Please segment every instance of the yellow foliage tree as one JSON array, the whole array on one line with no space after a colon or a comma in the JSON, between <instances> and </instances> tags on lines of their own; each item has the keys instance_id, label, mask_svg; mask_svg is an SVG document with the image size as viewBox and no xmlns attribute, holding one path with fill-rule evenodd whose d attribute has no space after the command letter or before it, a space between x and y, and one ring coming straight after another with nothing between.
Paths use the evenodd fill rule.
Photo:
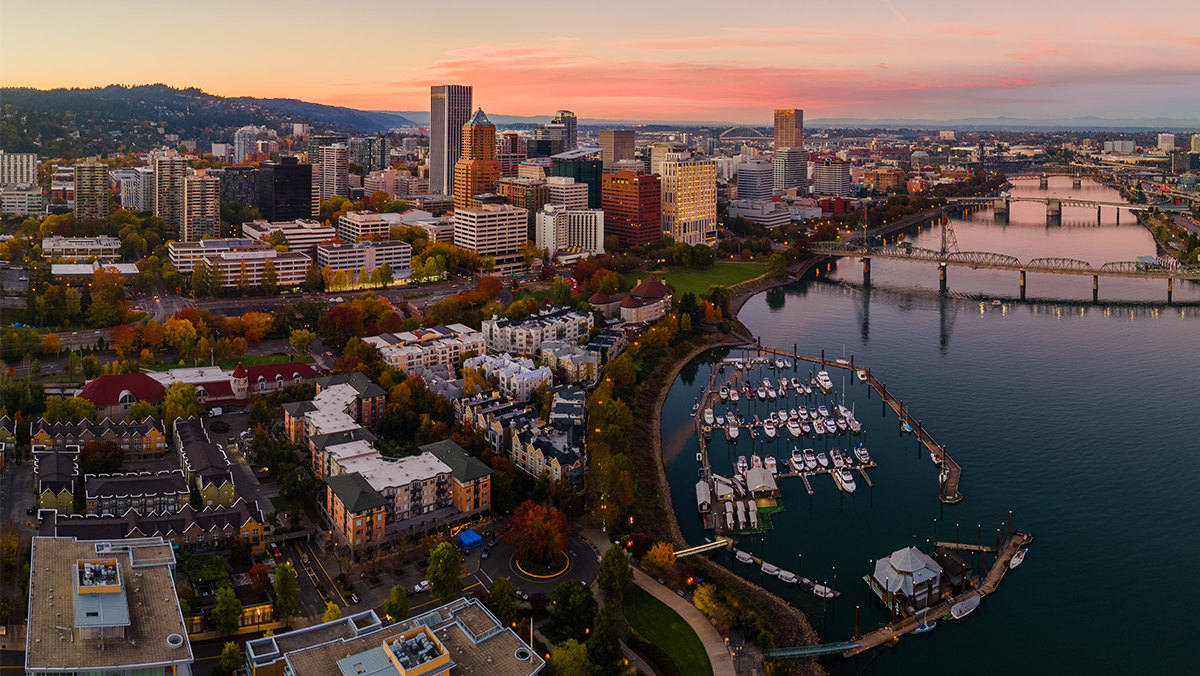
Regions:
<instances>
[{"instance_id":1,"label":"yellow foliage tree","mask_svg":"<svg viewBox=\"0 0 1200 676\"><path fill-rule=\"evenodd\" d=\"M652 571L657 571L669 568L674 565L676 559L673 547L670 543L664 542L659 542L642 558L642 567Z\"/></svg>"}]
</instances>

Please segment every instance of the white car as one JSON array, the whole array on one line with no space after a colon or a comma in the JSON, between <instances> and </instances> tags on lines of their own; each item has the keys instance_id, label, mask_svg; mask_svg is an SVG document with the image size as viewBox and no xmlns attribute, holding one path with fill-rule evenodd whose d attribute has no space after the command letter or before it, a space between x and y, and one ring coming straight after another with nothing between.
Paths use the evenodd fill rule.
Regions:
<instances>
[{"instance_id":1,"label":"white car","mask_svg":"<svg viewBox=\"0 0 1200 676\"><path fill-rule=\"evenodd\" d=\"M414 593L418 593L423 592L428 590L430 586L429 580L423 580L414 587Z\"/></svg>"}]
</instances>

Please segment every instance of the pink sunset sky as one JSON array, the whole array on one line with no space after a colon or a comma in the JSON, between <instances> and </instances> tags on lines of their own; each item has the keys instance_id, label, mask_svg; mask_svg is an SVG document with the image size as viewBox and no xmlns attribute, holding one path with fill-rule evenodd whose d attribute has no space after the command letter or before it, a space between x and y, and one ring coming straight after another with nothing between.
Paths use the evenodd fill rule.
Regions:
<instances>
[{"instance_id":1,"label":"pink sunset sky","mask_svg":"<svg viewBox=\"0 0 1200 676\"><path fill-rule=\"evenodd\" d=\"M314 0L185 3L137 0L36 2L0 0L0 85L44 88L163 83L229 96L283 97L374 110L428 110L430 84L472 84L476 104L497 115L546 115L565 107L586 118L698 120L769 123L773 107L803 107L807 119L836 117L949 119L968 117L1200 117L1200 13L1195 0L1147 0L1135 3L1106 0L1016 0L991 4L941 0L843 0L839 2L606 1L601 3L499 2L318 2Z\"/></svg>"}]
</instances>

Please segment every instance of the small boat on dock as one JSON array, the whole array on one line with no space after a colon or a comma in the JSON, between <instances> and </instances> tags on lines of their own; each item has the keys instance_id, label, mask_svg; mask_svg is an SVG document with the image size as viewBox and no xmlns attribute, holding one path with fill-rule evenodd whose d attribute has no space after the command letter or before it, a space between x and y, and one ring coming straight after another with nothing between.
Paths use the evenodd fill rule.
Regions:
<instances>
[{"instance_id":1,"label":"small boat on dock","mask_svg":"<svg viewBox=\"0 0 1200 676\"><path fill-rule=\"evenodd\" d=\"M826 418L830 417L830 413L828 409L823 405L817 406L817 414L822 418Z\"/></svg>"},{"instance_id":2,"label":"small boat on dock","mask_svg":"<svg viewBox=\"0 0 1200 676\"><path fill-rule=\"evenodd\" d=\"M731 390L729 396L731 402L735 402L735 403L739 401L739 394L736 388Z\"/></svg>"},{"instance_id":3,"label":"small boat on dock","mask_svg":"<svg viewBox=\"0 0 1200 676\"><path fill-rule=\"evenodd\" d=\"M814 418L812 425L812 431L813 435L819 437L823 435L825 430L824 421L819 418Z\"/></svg>"},{"instance_id":4,"label":"small boat on dock","mask_svg":"<svg viewBox=\"0 0 1200 676\"><path fill-rule=\"evenodd\" d=\"M955 604L954 603L946 617L954 619L960 619L968 615L980 606L980 596L973 596L963 601Z\"/></svg>"},{"instance_id":5,"label":"small boat on dock","mask_svg":"<svg viewBox=\"0 0 1200 676\"><path fill-rule=\"evenodd\" d=\"M833 466L837 469L841 469L844 465L844 461L841 453L839 449L834 449L830 452L830 456Z\"/></svg>"},{"instance_id":6,"label":"small boat on dock","mask_svg":"<svg viewBox=\"0 0 1200 676\"><path fill-rule=\"evenodd\" d=\"M836 419L835 423L838 430L844 431L848 429L848 425L846 419L840 417Z\"/></svg>"},{"instance_id":7,"label":"small boat on dock","mask_svg":"<svg viewBox=\"0 0 1200 676\"><path fill-rule=\"evenodd\" d=\"M696 461L699 462L703 462L703 454L698 452L696 455Z\"/></svg>"},{"instance_id":8,"label":"small boat on dock","mask_svg":"<svg viewBox=\"0 0 1200 676\"><path fill-rule=\"evenodd\" d=\"M703 428L703 435L706 442L711 441L712 437L712 427L706 424Z\"/></svg>"},{"instance_id":9,"label":"small boat on dock","mask_svg":"<svg viewBox=\"0 0 1200 676\"><path fill-rule=\"evenodd\" d=\"M765 400L767 397L767 388L763 387L759 387L756 393L759 400Z\"/></svg>"},{"instance_id":10,"label":"small boat on dock","mask_svg":"<svg viewBox=\"0 0 1200 676\"><path fill-rule=\"evenodd\" d=\"M739 550L735 550L735 558L740 562L744 563L749 564L753 563L753 557L749 553Z\"/></svg>"},{"instance_id":11,"label":"small boat on dock","mask_svg":"<svg viewBox=\"0 0 1200 676\"><path fill-rule=\"evenodd\" d=\"M769 388L767 391L769 400L773 400L777 399L778 395L777 390L773 388Z\"/></svg>"},{"instance_id":12,"label":"small boat on dock","mask_svg":"<svg viewBox=\"0 0 1200 676\"><path fill-rule=\"evenodd\" d=\"M835 406L837 413L843 418L849 418L853 417L852 411L843 405L840 404Z\"/></svg>"},{"instance_id":13,"label":"small boat on dock","mask_svg":"<svg viewBox=\"0 0 1200 676\"><path fill-rule=\"evenodd\" d=\"M735 425L730 425L726 427L727 437L732 440L736 440L739 435L739 427Z\"/></svg>"},{"instance_id":14,"label":"small boat on dock","mask_svg":"<svg viewBox=\"0 0 1200 676\"><path fill-rule=\"evenodd\" d=\"M765 467L772 475L777 474L777 459L773 456L767 456L764 462Z\"/></svg>"},{"instance_id":15,"label":"small boat on dock","mask_svg":"<svg viewBox=\"0 0 1200 676\"><path fill-rule=\"evenodd\" d=\"M993 299L991 303L992 307L1002 307L1002 302L998 299Z\"/></svg>"},{"instance_id":16,"label":"small boat on dock","mask_svg":"<svg viewBox=\"0 0 1200 676\"><path fill-rule=\"evenodd\" d=\"M793 584L797 583L799 578L793 573L789 571L780 570L777 575L781 581L786 583Z\"/></svg>"},{"instance_id":17,"label":"small boat on dock","mask_svg":"<svg viewBox=\"0 0 1200 676\"><path fill-rule=\"evenodd\" d=\"M699 405L698 400L696 400L693 405L691 413L691 416L694 417L696 416L699 409Z\"/></svg>"},{"instance_id":18,"label":"small boat on dock","mask_svg":"<svg viewBox=\"0 0 1200 676\"><path fill-rule=\"evenodd\" d=\"M939 474L939 483L944 484L949 475L949 471L947 469L943 469Z\"/></svg>"},{"instance_id":19,"label":"small boat on dock","mask_svg":"<svg viewBox=\"0 0 1200 676\"><path fill-rule=\"evenodd\" d=\"M828 468L830 463L828 458L824 452L816 454L817 460L820 467L824 468Z\"/></svg>"},{"instance_id":20,"label":"small boat on dock","mask_svg":"<svg viewBox=\"0 0 1200 676\"><path fill-rule=\"evenodd\" d=\"M802 394L802 385L797 378L793 377L790 381L791 388Z\"/></svg>"},{"instance_id":21,"label":"small boat on dock","mask_svg":"<svg viewBox=\"0 0 1200 676\"><path fill-rule=\"evenodd\" d=\"M910 424L906 422L902 422L900 428L903 433L912 433L913 429Z\"/></svg>"},{"instance_id":22,"label":"small boat on dock","mask_svg":"<svg viewBox=\"0 0 1200 676\"><path fill-rule=\"evenodd\" d=\"M843 463L846 468L852 468L855 464L855 460L854 455L848 451L843 454Z\"/></svg>"},{"instance_id":23,"label":"small boat on dock","mask_svg":"<svg viewBox=\"0 0 1200 676\"><path fill-rule=\"evenodd\" d=\"M763 465L762 458L757 454L752 454L750 461L751 467L762 467Z\"/></svg>"},{"instance_id":24,"label":"small boat on dock","mask_svg":"<svg viewBox=\"0 0 1200 676\"><path fill-rule=\"evenodd\" d=\"M801 436L803 432L800 423L796 419L792 419L787 422L787 427L792 436L797 438Z\"/></svg>"},{"instance_id":25,"label":"small boat on dock","mask_svg":"<svg viewBox=\"0 0 1200 676\"><path fill-rule=\"evenodd\" d=\"M786 423L790 417L789 411L785 408L777 411L777 420L782 423Z\"/></svg>"},{"instance_id":26,"label":"small boat on dock","mask_svg":"<svg viewBox=\"0 0 1200 676\"><path fill-rule=\"evenodd\" d=\"M861 423L854 419L848 419L847 424L849 428L852 433L856 434L860 433L862 428Z\"/></svg>"},{"instance_id":27,"label":"small boat on dock","mask_svg":"<svg viewBox=\"0 0 1200 676\"><path fill-rule=\"evenodd\" d=\"M819 597L826 598L833 598L836 596L831 589L823 585L812 583L803 578L799 578L798 584L802 589Z\"/></svg>"},{"instance_id":28,"label":"small boat on dock","mask_svg":"<svg viewBox=\"0 0 1200 676\"><path fill-rule=\"evenodd\" d=\"M703 419L706 425L710 425L711 426L714 422L714 416L712 408L705 408L703 414Z\"/></svg>"},{"instance_id":29,"label":"small boat on dock","mask_svg":"<svg viewBox=\"0 0 1200 676\"><path fill-rule=\"evenodd\" d=\"M771 381L767 378L763 378L761 382L762 387L765 389L769 389L772 385Z\"/></svg>"},{"instance_id":30,"label":"small boat on dock","mask_svg":"<svg viewBox=\"0 0 1200 676\"><path fill-rule=\"evenodd\" d=\"M747 457L743 455L738 458L736 465L736 470L737 474L744 474L749 468L746 458Z\"/></svg>"},{"instance_id":31,"label":"small boat on dock","mask_svg":"<svg viewBox=\"0 0 1200 676\"><path fill-rule=\"evenodd\" d=\"M796 414L799 419L803 421L809 419L809 413L806 407L800 405L796 410Z\"/></svg>"},{"instance_id":32,"label":"small boat on dock","mask_svg":"<svg viewBox=\"0 0 1200 676\"><path fill-rule=\"evenodd\" d=\"M767 437L772 439L776 437L777 431L775 424L772 420L768 419L763 424L763 429Z\"/></svg>"},{"instance_id":33,"label":"small boat on dock","mask_svg":"<svg viewBox=\"0 0 1200 676\"><path fill-rule=\"evenodd\" d=\"M825 425L826 431L830 434L836 434L838 430L836 423L832 420L825 420Z\"/></svg>"},{"instance_id":34,"label":"small boat on dock","mask_svg":"<svg viewBox=\"0 0 1200 676\"><path fill-rule=\"evenodd\" d=\"M740 360L739 359L736 363L736 368L738 371L742 371L746 369L746 366L744 362Z\"/></svg>"},{"instance_id":35,"label":"small boat on dock","mask_svg":"<svg viewBox=\"0 0 1200 676\"><path fill-rule=\"evenodd\" d=\"M852 494L856 489L856 485L852 475L847 469L841 469L833 472L835 482L842 491Z\"/></svg>"},{"instance_id":36,"label":"small boat on dock","mask_svg":"<svg viewBox=\"0 0 1200 676\"><path fill-rule=\"evenodd\" d=\"M807 434L811 433L812 429L808 424L801 423L800 427L803 434Z\"/></svg>"},{"instance_id":37,"label":"small boat on dock","mask_svg":"<svg viewBox=\"0 0 1200 676\"><path fill-rule=\"evenodd\" d=\"M775 365L777 369L782 369L786 368L786 363L781 359L776 359L775 361Z\"/></svg>"},{"instance_id":38,"label":"small boat on dock","mask_svg":"<svg viewBox=\"0 0 1200 676\"><path fill-rule=\"evenodd\" d=\"M926 620L919 625L914 631L914 633L925 633L932 630L936 627L936 621Z\"/></svg>"},{"instance_id":39,"label":"small boat on dock","mask_svg":"<svg viewBox=\"0 0 1200 676\"><path fill-rule=\"evenodd\" d=\"M859 369L856 373L857 377L860 382L867 382L867 373L865 369Z\"/></svg>"},{"instance_id":40,"label":"small boat on dock","mask_svg":"<svg viewBox=\"0 0 1200 676\"><path fill-rule=\"evenodd\" d=\"M943 463L942 459L941 459L940 455L935 452L931 451L930 456L932 462L937 465L942 465Z\"/></svg>"},{"instance_id":41,"label":"small boat on dock","mask_svg":"<svg viewBox=\"0 0 1200 676\"><path fill-rule=\"evenodd\" d=\"M728 425L735 425L737 422L736 414L731 410L726 412L725 419Z\"/></svg>"},{"instance_id":42,"label":"small boat on dock","mask_svg":"<svg viewBox=\"0 0 1200 676\"><path fill-rule=\"evenodd\" d=\"M760 569L762 572L774 576L778 576L779 570L775 565L765 562L761 565Z\"/></svg>"},{"instance_id":43,"label":"small boat on dock","mask_svg":"<svg viewBox=\"0 0 1200 676\"><path fill-rule=\"evenodd\" d=\"M1012 558L1009 563L1009 568L1014 569L1022 564L1025 558L1026 553L1028 549L1022 549L1014 554Z\"/></svg>"},{"instance_id":44,"label":"small boat on dock","mask_svg":"<svg viewBox=\"0 0 1200 676\"><path fill-rule=\"evenodd\" d=\"M791 452L791 456L789 464L792 469L797 472L802 472L805 468L805 460L801 451L794 448Z\"/></svg>"}]
</instances>

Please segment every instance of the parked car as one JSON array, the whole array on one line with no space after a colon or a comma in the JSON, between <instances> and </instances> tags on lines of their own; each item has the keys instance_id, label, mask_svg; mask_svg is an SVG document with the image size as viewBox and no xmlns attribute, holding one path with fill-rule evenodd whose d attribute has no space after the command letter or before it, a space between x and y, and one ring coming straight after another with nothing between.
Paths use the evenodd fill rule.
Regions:
<instances>
[{"instance_id":1,"label":"parked car","mask_svg":"<svg viewBox=\"0 0 1200 676\"><path fill-rule=\"evenodd\" d=\"M515 594L520 600L525 601L529 601L529 595L521 590L515 590Z\"/></svg>"},{"instance_id":2,"label":"parked car","mask_svg":"<svg viewBox=\"0 0 1200 676\"><path fill-rule=\"evenodd\" d=\"M484 559L488 558L490 550L490 547L486 547L482 550L481 554L481 558Z\"/></svg>"},{"instance_id":3,"label":"parked car","mask_svg":"<svg viewBox=\"0 0 1200 676\"><path fill-rule=\"evenodd\" d=\"M418 593L423 592L428 590L430 586L429 580L423 580L415 586L413 592Z\"/></svg>"},{"instance_id":4,"label":"parked car","mask_svg":"<svg viewBox=\"0 0 1200 676\"><path fill-rule=\"evenodd\" d=\"M487 545L488 548L496 546L499 543L500 539L499 537L495 537L490 540Z\"/></svg>"}]
</instances>

